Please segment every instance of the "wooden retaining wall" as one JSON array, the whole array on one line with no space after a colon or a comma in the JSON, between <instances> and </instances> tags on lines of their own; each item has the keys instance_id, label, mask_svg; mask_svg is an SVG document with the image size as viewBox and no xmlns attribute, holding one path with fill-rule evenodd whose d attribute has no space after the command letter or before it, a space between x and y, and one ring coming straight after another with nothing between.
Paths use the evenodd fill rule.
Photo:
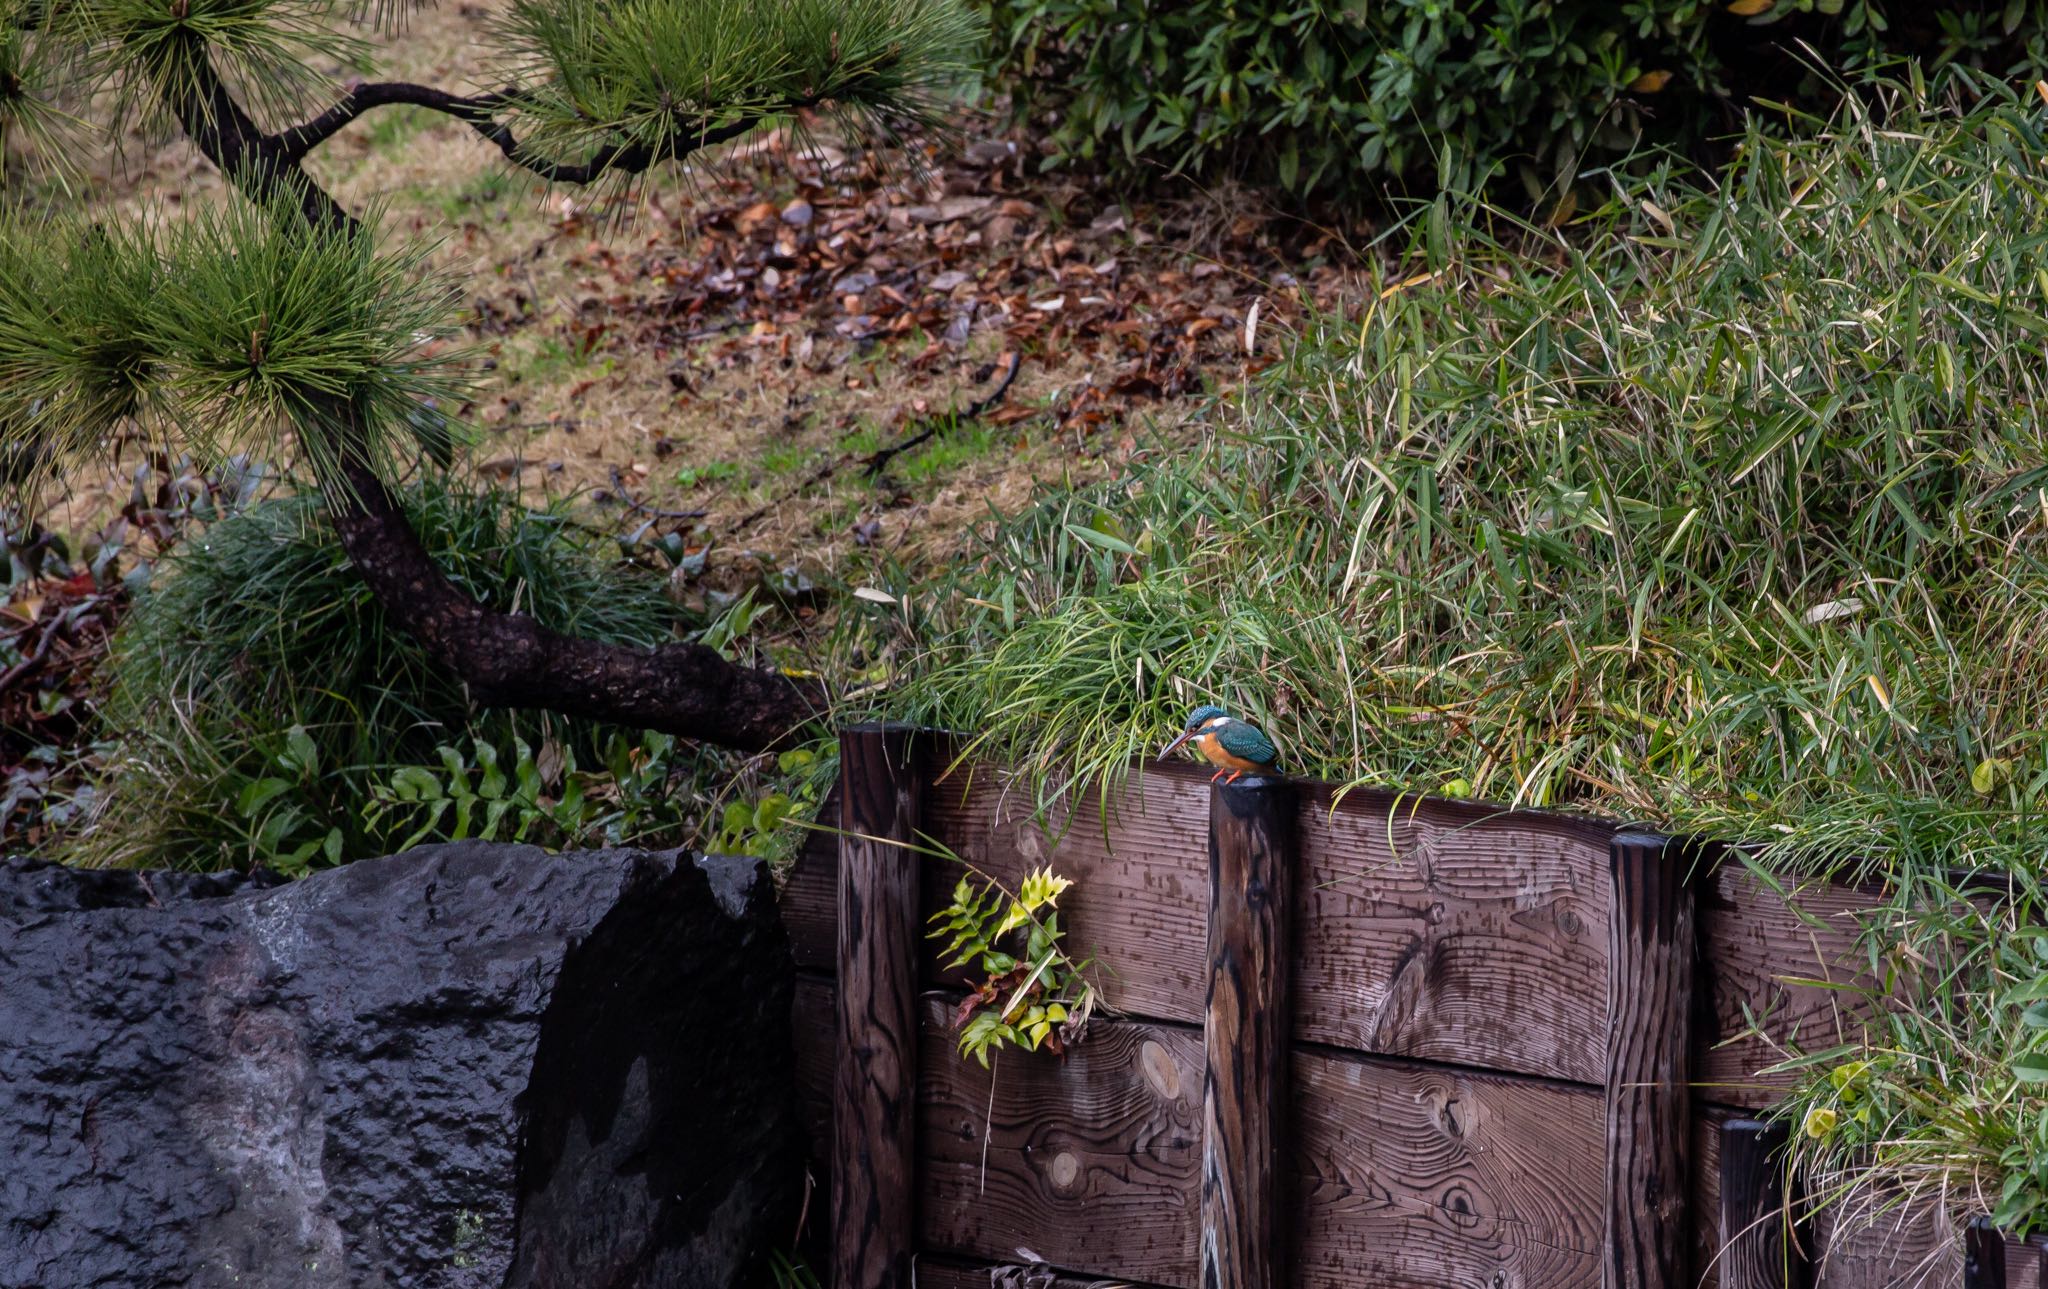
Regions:
<instances>
[{"instance_id":1,"label":"wooden retaining wall","mask_svg":"<svg viewBox=\"0 0 2048 1289\"><path fill-rule=\"evenodd\" d=\"M1849 1038L1874 1004L1865 995L1796 981L1866 982L1853 917L1880 897L1842 885L1795 890L1796 910L1733 863L1589 818L1273 781L1213 789L1194 765L1148 767L1106 820L1091 800L1049 830L993 767L955 769L940 738L870 727L844 735L840 794L788 880L783 905L801 975L795 1008L800 1074L821 1177L831 1177L834 1259L842 1289L928 1289L988 1284L991 1266L1042 1263L1062 1270L1049 1284L1519 1289L1759 1289L1766 1285L2048 1289L2043 1249L1983 1237L1966 1252L1924 1213L1834 1238L1824 1226L1780 1248L1769 1131L1751 1119L1788 1081L1756 1074L1783 1057L1773 1041L1815 1051ZM1009 885L1042 863L1075 880L1060 906L1073 951L1096 959L1117 1019L1097 1021L1067 1057L1006 1053L991 1074L956 1055L948 1019L965 983L942 972L922 926L960 874L884 840L924 834Z\"/></svg>"}]
</instances>

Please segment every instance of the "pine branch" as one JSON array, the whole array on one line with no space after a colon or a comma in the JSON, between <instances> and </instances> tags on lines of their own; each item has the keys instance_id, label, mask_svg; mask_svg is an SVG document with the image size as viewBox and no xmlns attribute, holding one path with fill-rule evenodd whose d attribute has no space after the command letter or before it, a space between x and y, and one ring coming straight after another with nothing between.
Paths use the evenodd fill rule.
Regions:
<instances>
[{"instance_id":1,"label":"pine branch","mask_svg":"<svg viewBox=\"0 0 2048 1289\"><path fill-rule=\"evenodd\" d=\"M450 582L418 539L395 496L373 471L357 463L342 466L351 501L335 508L335 522L344 550L389 613L467 684L476 699L487 706L547 709L756 751L787 743L801 725L826 713L823 687L773 671L739 667L701 644L675 643L648 650L565 636L544 627L529 615L497 612L481 604Z\"/></svg>"},{"instance_id":2,"label":"pine branch","mask_svg":"<svg viewBox=\"0 0 2048 1289\"><path fill-rule=\"evenodd\" d=\"M390 489L369 462L360 426L354 434L339 428L328 455L338 477L321 479L344 550L388 612L488 705L554 710L753 751L784 744L825 711L826 693L818 682L734 664L703 645L676 643L651 651L564 636L543 627L529 615L492 611L451 582L421 542ZM194 42L182 53L189 60L156 85L168 108L201 150L249 199L266 203L288 195L312 227L340 234L360 233L360 223L309 177L278 135L264 134L220 77L203 44ZM547 167L568 180L659 160L652 150L604 149L583 167ZM713 142L714 130L691 145Z\"/></svg>"},{"instance_id":3,"label":"pine branch","mask_svg":"<svg viewBox=\"0 0 2048 1289\"><path fill-rule=\"evenodd\" d=\"M486 95L464 97L430 87L402 82L371 82L352 86L338 102L306 123L281 131L274 137L283 157L299 162L313 149L372 109L385 106L410 105L454 116L491 138L487 128L494 123L494 114L515 97L517 91L510 89Z\"/></svg>"},{"instance_id":4,"label":"pine branch","mask_svg":"<svg viewBox=\"0 0 2048 1289\"><path fill-rule=\"evenodd\" d=\"M167 109L198 148L245 196L261 204L289 191L311 225L356 232L359 222L303 172L297 160L285 156L276 139L263 131L229 89L202 40L188 39L173 71L160 77L156 88Z\"/></svg>"},{"instance_id":5,"label":"pine branch","mask_svg":"<svg viewBox=\"0 0 2048 1289\"><path fill-rule=\"evenodd\" d=\"M460 96L431 87L402 82L374 82L355 86L337 103L313 119L271 137L280 159L296 165L313 149L370 110L384 106L409 105L446 114L471 126L479 135L497 147L509 161L550 182L586 185L615 173L639 174L661 160L680 158L700 148L735 139L758 123L755 118L716 128L677 133L659 147L621 140L599 148L583 163L555 162L528 152L497 113L519 101L519 92L513 88L477 96ZM812 105L802 102L789 104L789 111Z\"/></svg>"}]
</instances>

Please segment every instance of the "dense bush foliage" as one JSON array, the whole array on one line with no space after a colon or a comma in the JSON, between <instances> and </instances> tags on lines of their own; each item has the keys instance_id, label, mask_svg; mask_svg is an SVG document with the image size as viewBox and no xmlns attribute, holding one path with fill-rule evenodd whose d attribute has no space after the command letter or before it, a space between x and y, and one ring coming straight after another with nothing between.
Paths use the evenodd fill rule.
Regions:
<instances>
[{"instance_id":1,"label":"dense bush foliage","mask_svg":"<svg viewBox=\"0 0 2048 1289\"><path fill-rule=\"evenodd\" d=\"M197 533L168 557L116 636L105 719L117 740L108 758L103 810L79 845L79 858L93 863L208 868L264 862L290 871L386 852L418 841L480 836L558 844L614 841L680 825L665 784L675 762L673 739L623 732L543 713L482 711L384 612L336 543L315 496L268 501ZM657 578L607 566L591 540L563 514L528 511L502 492L470 493L436 481L415 487L407 499L413 521L443 569L489 606L527 611L557 630L643 646L671 639L676 619Z\"/></svg>"},{"instance_id":2,"label":"dense bush foliage","mask_svg":"<svg viewBox=\"0 0 2048 1289\"><path fill-rule=\"evenodd\" d=\"M1745 842L1787 890L1814 868L1877 870L1899 903L1868 923L1869 976L1905 993L1866 1048L1783 1053L1815 1078L1798 1101L1817 1195L2005 1197L1999 1218L2018 1230L2048 1228L2048 942L2039 931L2048 811L2048 183L2043 107L2031 92L1966 112L1855 110L1823 138L1778 141L1755 131L1713 187L1652 177L1560 232L1438 198L1407 263L1358 316L1316 324L1238 401L1204 449L1158 454L1112 485L1059 493L995 531L982 563L964 567L897 714L978 734L970 753L1038 768L1046 794L1126 773L1198 703L1215 702L1266 727L1291 772L1422 792L1586 809ZM2017 874L2011 900L1960 900L1948 875L1974 869Z\"/></svg>"},{"instance_id":3,"label":"dense bush foliage","mask_svg":"<svg viewBox=\"0 0 2048 1289\"><path fill-rule=\"evenodd\" d=\"M1538 191L1588 165L1605 164L1647 142L1689 147L1738 128L1737 107L1753 95L1823 105L1832 77L1850 77L1892 54L1911 54L1934 66L1958 61L2002 74L2037 74L2048 7L2044 0L1914 5L1882 0L1557 0L1384 0L994 0L995 70L1027 109L1057 112L1056 142L1066 155L1130 164L1204 171L1230 167L1298 193L1350 193L1394 178L1422 179L1465 190L1498 162ZM1798 42L1810 42L1817 65L1792 52Z\"/></svg>"}]
</instances>

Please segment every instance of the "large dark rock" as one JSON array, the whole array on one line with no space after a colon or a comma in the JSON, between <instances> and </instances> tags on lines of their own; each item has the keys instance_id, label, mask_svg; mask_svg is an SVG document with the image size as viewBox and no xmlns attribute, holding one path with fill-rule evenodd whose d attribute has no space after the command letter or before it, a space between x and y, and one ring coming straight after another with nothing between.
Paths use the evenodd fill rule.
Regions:
<instances>
[{"instance_id":1,"label":"large dark rock","mask_svg":"<svg viewBox=\"0 0 2048 1289\"><path fill-rule=\"evenodd\" d=\"M458 843L355 864L271 890L263 880L84 873L18 860L0 866L0 1288L381 1286L633 1289L749 1283L767 1246L792 1236L801 1153L792 1113L789 956L766 873L756 863L620 850L552 856L530 847Z\"/></svg>"}]
</instances>

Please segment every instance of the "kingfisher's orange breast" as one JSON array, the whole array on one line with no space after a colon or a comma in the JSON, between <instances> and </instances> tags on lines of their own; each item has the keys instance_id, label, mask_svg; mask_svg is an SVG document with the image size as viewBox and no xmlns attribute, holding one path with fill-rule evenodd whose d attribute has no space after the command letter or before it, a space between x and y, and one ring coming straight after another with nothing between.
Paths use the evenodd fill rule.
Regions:
<instances>
[{"instance_id":1,"label":"kingfisher's orange breast","mask_svg":"<svg viewBox=\"0 0 2048 1289\"><path fill-rule=\"evenodd\" d=\"M1244 772L1255 772L1264 769L1259 764L1235 755L1224 749L1216 733L1203 733L1192 740L1198 750L1210 763L1219 767Z\"/></svg>"}]
</instances>

